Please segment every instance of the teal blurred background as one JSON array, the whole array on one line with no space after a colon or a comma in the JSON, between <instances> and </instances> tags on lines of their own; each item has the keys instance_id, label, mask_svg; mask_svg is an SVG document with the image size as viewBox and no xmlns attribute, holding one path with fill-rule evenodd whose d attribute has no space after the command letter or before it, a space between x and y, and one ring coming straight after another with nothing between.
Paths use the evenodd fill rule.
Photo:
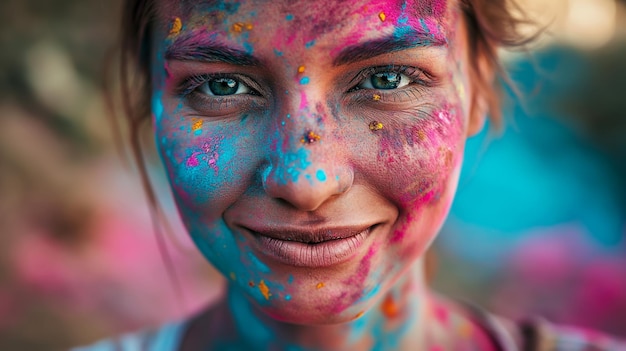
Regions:
<instances>
[{"instance_id":1,"label":"teal blurred background","mask_svg":"<svg viewBox=\"0 0 626 351\"><path fill-rule=\"evenodd\" d=\"M177 221L168 191L162 190L162 200L172 226L169 248L185 299L176 298L156 244L147 205L136 170L118 154L104 97L104 78L111 81L115 58L110 53L116 41L120 0L60 0L56 1L18 0L0 2L0 242L0 350L55 350L86 343L105 336L157 324L187 315L217 297L224 282L193 248ZM474 302L490 310L513 319L535 313L555 322L586 326L626 337L626 32L624 4L610 0L560 0L549 3L527 0L530 7L542 10L536 18L551 21L550 34L528 53L502 53L520 94L507 90L506 127L501 133L489 128L467 143L466 161L451 215L429 257L433 285L444 294ZM167 189L153 154L149 163L157 189Z\"/></svg>"}]
</instances>

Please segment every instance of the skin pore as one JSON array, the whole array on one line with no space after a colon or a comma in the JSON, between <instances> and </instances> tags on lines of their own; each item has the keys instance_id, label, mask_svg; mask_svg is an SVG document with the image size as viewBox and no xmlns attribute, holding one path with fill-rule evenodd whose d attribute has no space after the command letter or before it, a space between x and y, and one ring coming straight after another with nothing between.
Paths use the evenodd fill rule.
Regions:
<instances>
[{"instance_id":1,"label":"skin pore","mask_svg":"<svg viewBox=\"0 0 626 351\"><path fill-rule=\"evenodd\" d=\"M152 60L154 125L157 147L164 162L182 219L199 250L229 281L226 297L191 322L182 349L353 350L454 350L461 343L489 351L487 338L461 312L445 307L427 292L422 273L422 257L446 217L455 191L466 137L481 127L484 115L469 115L472 90L467 80L466 36L456 2L442 0L420 1L160 1L157 8L161 24L154 29ZM467 331L463 342L456 334L461 325Z\"/></svg>"}]
</instances>

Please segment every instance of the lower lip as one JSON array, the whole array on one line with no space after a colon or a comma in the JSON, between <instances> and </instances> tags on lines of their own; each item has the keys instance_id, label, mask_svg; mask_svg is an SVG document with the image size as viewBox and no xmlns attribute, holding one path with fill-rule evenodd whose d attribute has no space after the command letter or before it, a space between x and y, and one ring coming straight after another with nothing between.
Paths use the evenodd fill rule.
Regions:
<instances>
[{"instance_id":1,"label":"lower lip","mask_svg":"<svg viewBox=\"0 0 626 351\"><path fill-rule=\"evenodd\" d=\"M350 260L359 250L363 245L373 228L373 226L354 236L342 239L332 240L314 244L310 244L293 241L288 241L276 239L254 233L253 245L263 254L279 262L290 266L315 268L333 266Z\"/></svg>"}]
</instances>

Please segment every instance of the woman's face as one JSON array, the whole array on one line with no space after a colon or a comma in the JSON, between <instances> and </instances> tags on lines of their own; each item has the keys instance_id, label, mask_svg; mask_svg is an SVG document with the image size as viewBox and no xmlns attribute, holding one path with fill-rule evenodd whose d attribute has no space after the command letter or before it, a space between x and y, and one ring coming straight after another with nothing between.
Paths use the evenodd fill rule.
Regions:
<instances>
[{"instance_id":1,"label":"woman's face","mask_svg":"<svg viewBox=\"0 0 626 351\"><path fill-rule=\"evenodd\" d=\"M465 38L457 8L443 0L417 1L179 1L161 1L161 29L157 29L153 54L153 108L156 138L182 218L198 248L226 277L269 315L277 319L302 324L334 323L353 319L374 304L425 250L437 233L449 209L456 186L469 119L470 90L467 82Z\"/></svg>"}]
</instances>

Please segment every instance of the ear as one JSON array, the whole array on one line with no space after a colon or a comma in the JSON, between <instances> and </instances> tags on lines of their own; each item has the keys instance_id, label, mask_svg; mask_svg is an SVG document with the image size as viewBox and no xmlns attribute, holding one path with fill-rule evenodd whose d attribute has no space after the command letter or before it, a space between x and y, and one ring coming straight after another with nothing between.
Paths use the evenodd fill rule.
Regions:
<instances>
[{"instance_id":1,"label":"ear","mask_svg":"<svg viewBox=\"0 0 626 351\"><path fill-rule=\"evenodd\" d=\"M470 111L467 132L467 137L473 136L481 131L484 127L487 116L490 112L494 113L493 108L498 106L496 93L494 85L495 75L495 62L489 59L485 53L479 53L477 58L474 59L474 65L470 69L471 103L469 111Z\"/></svg>"}]
</instances>

